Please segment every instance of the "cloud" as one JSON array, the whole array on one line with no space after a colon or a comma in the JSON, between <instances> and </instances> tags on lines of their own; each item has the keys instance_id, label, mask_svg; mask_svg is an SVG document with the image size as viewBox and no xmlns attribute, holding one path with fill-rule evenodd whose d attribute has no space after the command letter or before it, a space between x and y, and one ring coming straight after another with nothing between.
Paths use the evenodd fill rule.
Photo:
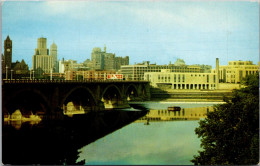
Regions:
<instances>
[{"instance_id":1,"label":"cloud","mask_svg":"<svg viewBox=\"0 0 260 166\"><path fill-rule=\"evenodd\" d=\"M162 27L166 29L180 28L184 28L192 30L198 30L206 32L222 31L228 28L232 30L241 25L241 21L229 10L229 4L213 2L209 3L205 2L196 2L191 3L185 2L173 2L175 1L163 2L158 1L152 2L141 1L139 2L128 2L108 1L110 2L102 1L45 1L45 14L53 16L66 16L69 20L69 18L77 20L91 20L104 21L111 20L120 22L122 17L128 20L134 20L141 24L154 28L158 27Z\"/></svg>"},{"instance_id":2,"label":"cloud","mask_svg":"<svg viewBox=\"0 0 260 166\"><path fill-rule=\"evenodd\" d=\"M200 30L210 32L215 31L226 30L228 26L234 28L240 26L239 21L232 15L225 10L227 9L214 8L214 4L202 7L199 3L194 5L190 5L178 3L174 2L175 3L169 3L169 6L165 7L164 5L158 5L158 7L151 7L149 6L140 8L138 7L129 10L136 15L135 17L141 22L150 24L152 26L162 26L170 28L179 27L185 28L193 30Z\"/></svg>"}]
</instances>

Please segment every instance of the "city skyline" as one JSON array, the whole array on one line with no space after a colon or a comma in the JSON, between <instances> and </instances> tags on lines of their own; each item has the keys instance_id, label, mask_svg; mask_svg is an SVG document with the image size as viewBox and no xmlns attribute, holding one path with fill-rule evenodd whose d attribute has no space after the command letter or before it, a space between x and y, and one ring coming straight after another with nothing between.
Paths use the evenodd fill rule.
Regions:
<instances>
[{"instance_id":1,"label":"city skyline","mask_svg":"<svg viewBox=\"0 0 260 166\"><path fill-rule=\"evenodd\" d=\"M256 64L259 60L259 7L257 2L210 2L144 1L129 1L125 2L113 1L86 1L74 2L68 1L64 2L60 1L53 2L49 1L42 1L34 2L30 1L16 2L6 1L2 2L2 44L8 34L13 42L13 61L24 59L31 68L32 64L32 57L37 44L37 38L42 37L47 37L47 47L49 48L53 41L57 44L58 50L58 59L71 59L76 60L80 63L87 59L91 59L91 53L93 48L107 46L107 51L123 57L129 56L130 64L139 63L143 61L148 61L159 64L167 64L171 61L172 63L179 59L184 59L187 65L198 64L203 64L215 66L215 59L219 57L221 65L227 65L228 61L237 60L249 60Z\"/></svg>"}]
</instances>

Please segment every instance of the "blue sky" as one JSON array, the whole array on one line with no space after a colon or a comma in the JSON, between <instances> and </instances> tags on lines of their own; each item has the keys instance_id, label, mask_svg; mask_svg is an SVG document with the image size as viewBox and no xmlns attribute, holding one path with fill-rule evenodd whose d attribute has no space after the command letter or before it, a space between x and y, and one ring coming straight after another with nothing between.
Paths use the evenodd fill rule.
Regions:
<instances>
[{"instance_id":1,"label":"blue sky","mask_svg":"<svg viewBox=\"0 0 260 166\"><path fill-rule=\"evenodd\" d=\"M168 64L170 60L173 64L177 58L183 59L188 64L207 64L215 67L215 59L220 58L220 65L227 65L228 61L235 60L252 60L256 65L259 60L259 6L258 2L242 1L162 1L115 1L91 1L8 1L2 2L2 47L5 38L9 35L13 42L13 61L24 59L31 68L32 62L32 57L37 46L37 38L42 36L47 38L48 49L54 40L58 47L58 59L72 59L81 62L91 58L91 52L94 47L100 47L103 49L105 43L108 51L114 53L118 56L130 56L130 64L138 63L144 60L159 64Z\"/></svg>"}]
</instances>

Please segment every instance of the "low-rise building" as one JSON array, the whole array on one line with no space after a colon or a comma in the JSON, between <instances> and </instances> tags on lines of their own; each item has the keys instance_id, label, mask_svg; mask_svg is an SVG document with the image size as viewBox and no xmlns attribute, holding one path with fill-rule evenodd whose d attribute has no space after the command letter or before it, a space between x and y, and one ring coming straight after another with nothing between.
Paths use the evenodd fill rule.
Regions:
<instances>
[{"instance_id":1,"label":"low-rise building","mask_svg":"<svg viewBox=\"0 0 260 166\"><path fill-rule=\"evenodd\" d=\"M66 80L105 80L107 79L107 75L110 74L115 74L117 73L113 70L107 71L109 70L95 70L77 71L73 70L71 71L67 71L65 72L65 76Z\"/></svg>"},{"instance_id":2,"label":"low-rise building","mask_svg":"<svg viewBox=\"0 0 260 166\"><path fill-rule=\"evenodd\" d=\"M185 65L182 61L181 65L171 64L171 63L167 65L162 65L150 64L149 61L145 61L145 62L133 65L122 65L121 68L121 74L123 74L126 80L144 80L144 73L149 72L160 72L165 69L167 69L171 72L182 73L206 73L205 71L209 72L209 70L205 70L200 67L201 66L195 65ZM178 61L180 61L179 59Z\"/></svg>"},{"instance_id":3,"label":"low-rise building","mask_svg":"<svg viewBox=\"0 0 260 166\"><path fill-rule=\"evenodd\" d=\"M12 77L15 78L21 78L23 76L27 76L29 73L29 68L28 66L23 59L22 60L21 62L17 61L14 63L12 63L12 68L13 72L14 72Z\"/></svg>"},{"instance_id":4,"label":"low-rise building","mask_svg":"<svg viewBox=\"0 0 260 166\"><path fill-rule=\"evenodd\" d=\"M258 61L258 65L253 64L253 62L251 61L244 61L238 60L240 61L230 61L229 60L228 65L223 66L219 66L219 76L220 82L227 83L240 83L242 79L248 75L252 74L259 73L259 63ZM215 69L214 70L213 68L212 73L215 73Z\"/></svg>"},{"instance_id":5,"label":"low-rise building","mask_svg":"<svg viewBox=\"0 0 260 166\"><path fill-rule=\"evenodd\" d=\"M160 72L148 72L144 73L144 80L150 81L152 87L167 87L173 89L216 89L217 87L217 75L214 73L191 73L175 72L171 72L169 69L165 69Z\"/></svg>"}]
</instances>

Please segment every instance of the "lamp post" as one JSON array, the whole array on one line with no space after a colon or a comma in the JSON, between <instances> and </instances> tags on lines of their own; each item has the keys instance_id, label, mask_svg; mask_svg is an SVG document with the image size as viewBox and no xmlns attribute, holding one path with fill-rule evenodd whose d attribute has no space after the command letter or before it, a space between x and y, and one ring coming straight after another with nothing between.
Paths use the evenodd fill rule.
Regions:
<instances>
[{"instance_id":1,"label":"lamp post","mask_svg":"<svg viewBox=\"0 0 260 166\"><path fill-rule=\"evenodd\" d=\"M84 70L83 72L83 82L84 80Z\"/></svg>"},{"instance_id":2,"label":"lamp post","mask_svg":"<svg viewBox=\"0 0 260 166\"><path fill-rule=\"evenodd\" d=\"M30 81L31 79L31 75L32 69L30 69Z\"/></svg>"},{"instance_id":3,"label":"lamp post","mask_svg":"<svg viewBox=\"0 0 260 166\"><path fill-rule=\"evenodd\" d=\"M78 70L76 73L77 77L77 82L78 80Z\"/></svg>"},{"instance_id":4,"label":"lamp post","mask_svg":"<svg viewBox=\"0 0 260 166\"><path fill-rule=\"evenodd\" d=\"M34 70L32 71L33 73L33 81L34 79Z\"/></svg>"},{"instance_id":5,"label":"lamp post","mask_svg":"<svg viewBox=\"0 0 260 166\"><path fill-rule=\"evenodd\" d=\"M8 78L8 66L6 64L6 81Z\"/></svg>"},{"instance_id":6,"label":"lamp post","mask_svg":"<svg viewBox=\"0 0 260 166\"><path fill-rule=\"evenodd\" d=\"M11 70L11 81L12 79L12 74L13 70Z\"/></svg>"},{"instance_id":7,"label":"lamp post","mask_svg":"<svg viewBox=\"0 0 260 166\"><path fill-rule=\"evenodd\" d=\"M68 71L68 79L66 80L70 80L70 71Z\"/></svg>"}]
</instances>

